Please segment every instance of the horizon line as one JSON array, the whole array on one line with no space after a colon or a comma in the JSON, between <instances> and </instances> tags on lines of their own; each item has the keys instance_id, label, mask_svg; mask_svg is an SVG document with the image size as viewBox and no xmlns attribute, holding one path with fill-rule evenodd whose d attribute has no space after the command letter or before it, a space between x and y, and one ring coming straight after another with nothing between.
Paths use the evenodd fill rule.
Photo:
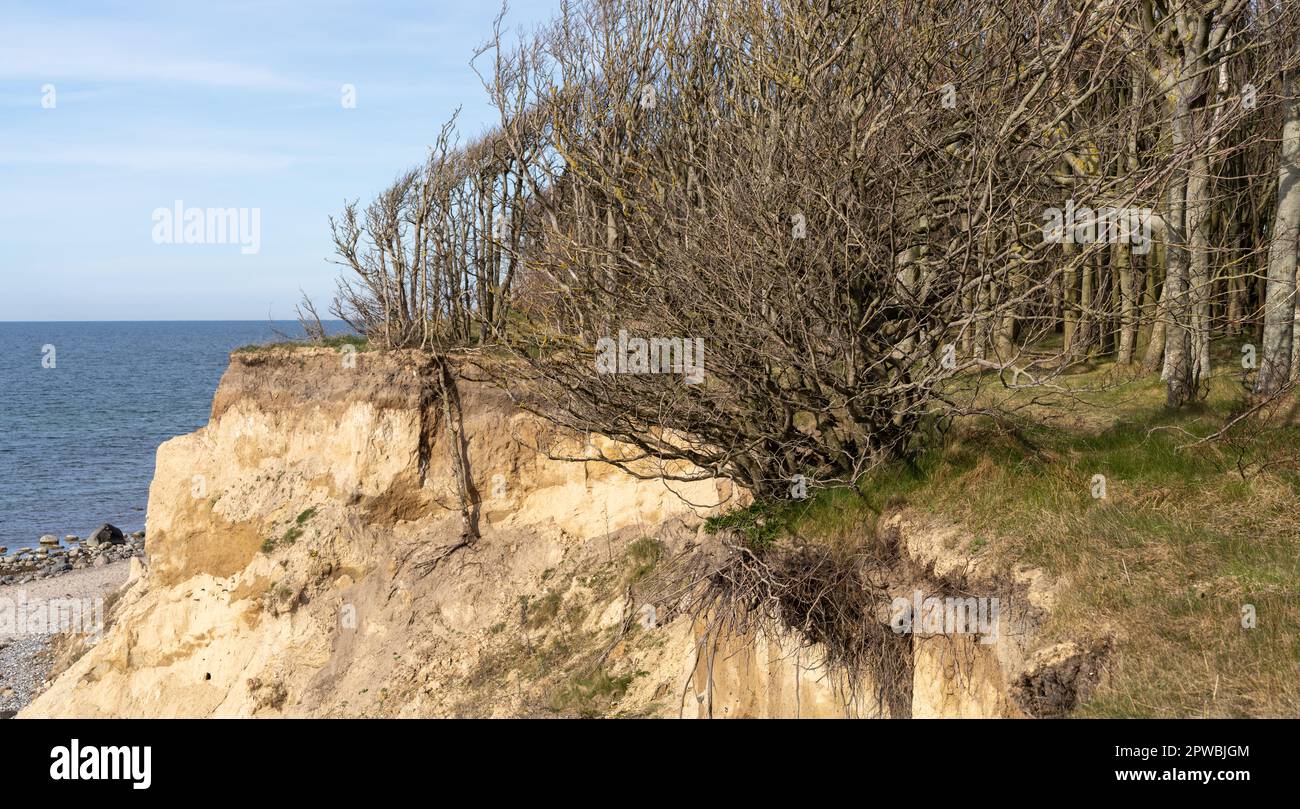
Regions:
<instances>
[{"instance_id":1,"label":"horizon line","mask_svg":"<svg viewBox=\"0 0 1300 809\"><path fill-rule=\"evenodd\" d=\"M277 320L271 319L224 318L192 318L188 319L110 319L88 320L14 320L0 319L0 325L7 324L47 324L70 323L276 323L295 323L302 324L295 319ZM321 323L346 323L339 319L326 319L322 318Z\"/></svg>"}]
</instances>

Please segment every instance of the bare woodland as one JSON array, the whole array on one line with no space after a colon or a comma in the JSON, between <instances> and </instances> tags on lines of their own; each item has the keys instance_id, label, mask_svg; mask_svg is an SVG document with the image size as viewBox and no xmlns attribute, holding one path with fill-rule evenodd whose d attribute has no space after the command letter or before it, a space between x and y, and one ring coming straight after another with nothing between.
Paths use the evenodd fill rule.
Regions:
<instances>
[{"instance_id":1,"label":"bare woodland","mask_svg":"<svg viewBox=\"0 0 1300 809\"><path fill-rule=\"evenodd\" d=\"M483 136L462 144L451 121L438 135L428 157L368 204L350 203L331 224L342 276L332 310L379 347L412 347L506 357L499 380L540 413L562 425L616 439L648 458L688 462L703 475L726 475L762 497L783 497L796 475L824 484L852 482L876 464L909 453L929 423L983 407L962 381L1052 394L1070 367L1105 356L1135 374L1161 375L1169 408L1184 408L1202 397L1213 374L1240 373L1247 353L1252 402L1291 395L1300 366L1295 288L1300 207L1300 4L1270 0L657 0L570 1L547 27L522 35L499 27L474 60L501 121ZM690 385L681 373L599 373L597 344L620 334L703 342L703 380ZM1232 344L1233 366L1216 368L1212 348L1223 340Z\"/></svg>"}]
</instances>

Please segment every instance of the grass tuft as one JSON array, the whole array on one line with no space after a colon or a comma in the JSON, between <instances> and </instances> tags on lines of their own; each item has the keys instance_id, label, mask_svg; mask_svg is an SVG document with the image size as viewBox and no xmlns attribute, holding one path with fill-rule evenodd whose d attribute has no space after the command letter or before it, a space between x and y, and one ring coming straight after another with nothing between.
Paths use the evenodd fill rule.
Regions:
<instances>
[{"instance_id":1,"label":"grass tuft","mask_svg":"<svg viewBox=\"0 0 1300 809\"><path fill-rule=\"evenodd\" d=\"M349 334L331 336L319 341L302 340L282 341L270 343L250 344L236 348L232 354L250 354L270 351L317 347L341 349L345 346L351 346L358 351L366 351L371 349L368 339L360 335Z\"/></svg>"}]
</instances>

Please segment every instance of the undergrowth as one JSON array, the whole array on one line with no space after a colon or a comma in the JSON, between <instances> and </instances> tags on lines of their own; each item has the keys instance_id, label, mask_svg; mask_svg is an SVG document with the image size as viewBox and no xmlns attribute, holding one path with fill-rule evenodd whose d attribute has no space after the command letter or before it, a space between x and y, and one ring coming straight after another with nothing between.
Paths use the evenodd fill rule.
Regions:
<instances>
[{"instance_id":1,"label":"undergrowth","mask_svg":"<svg viewBox=\"0 0 1300 809\"><path fill-rule=\"evenodd\" d=\"M1102 684L1074 713L1081 716L1300 716L1300 513L1294 506L1300 491L1300 427L1287 418L1264 425L1249 420L1213 441L1204 442L1244 408L1242 381L1230 373L1212 380L1204 402L1174 413L1163 408L1164 389L1158 379L1128 379L1110 364L1096 363L1066 381L1089 392L1062 408L1027 407L1011 418L959 420L930 450L873 471L853 487L813 491L807 500L755 505L712 518L709 531L733 531L753 554L766 555L790 542L845 549L871 540L875 521L887 510L905 508L952 519L978 538L980 547L1008 564L1027 563L1066 583L1043 641L1109 635L1117 640Z\"/></svg>"}]
</instances>

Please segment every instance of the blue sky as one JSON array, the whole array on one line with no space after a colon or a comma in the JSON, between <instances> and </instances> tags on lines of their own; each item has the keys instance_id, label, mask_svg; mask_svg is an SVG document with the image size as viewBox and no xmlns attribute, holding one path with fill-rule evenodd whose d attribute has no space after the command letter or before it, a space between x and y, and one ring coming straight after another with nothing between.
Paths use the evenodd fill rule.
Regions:
<instances>
[{"instance_id":1,"label":"blue sky","mask_svg":"<svg viewBox=\"0 0 1300 809\"><path fill-rule=\"evenodd\" d=\"M434 0L419 2L320 0L233 2L0 2L0 320L292 319L300 287L324 304L339 269L332 264L328 220L350 198L370 199L401 171L422 159L443 121L461 106L460 131L468 139L496 119L469 61L488 34L499 7L493 2ZM186 208L255 208L260 210L260 250L245 255L237 244L155 244L153 212L181 200ZM511 27L531 28L554 14L560 0L514 0L507 21ZM355 86L355 109L343 106L344 84Z\"/></svg>"}]
</instances>

